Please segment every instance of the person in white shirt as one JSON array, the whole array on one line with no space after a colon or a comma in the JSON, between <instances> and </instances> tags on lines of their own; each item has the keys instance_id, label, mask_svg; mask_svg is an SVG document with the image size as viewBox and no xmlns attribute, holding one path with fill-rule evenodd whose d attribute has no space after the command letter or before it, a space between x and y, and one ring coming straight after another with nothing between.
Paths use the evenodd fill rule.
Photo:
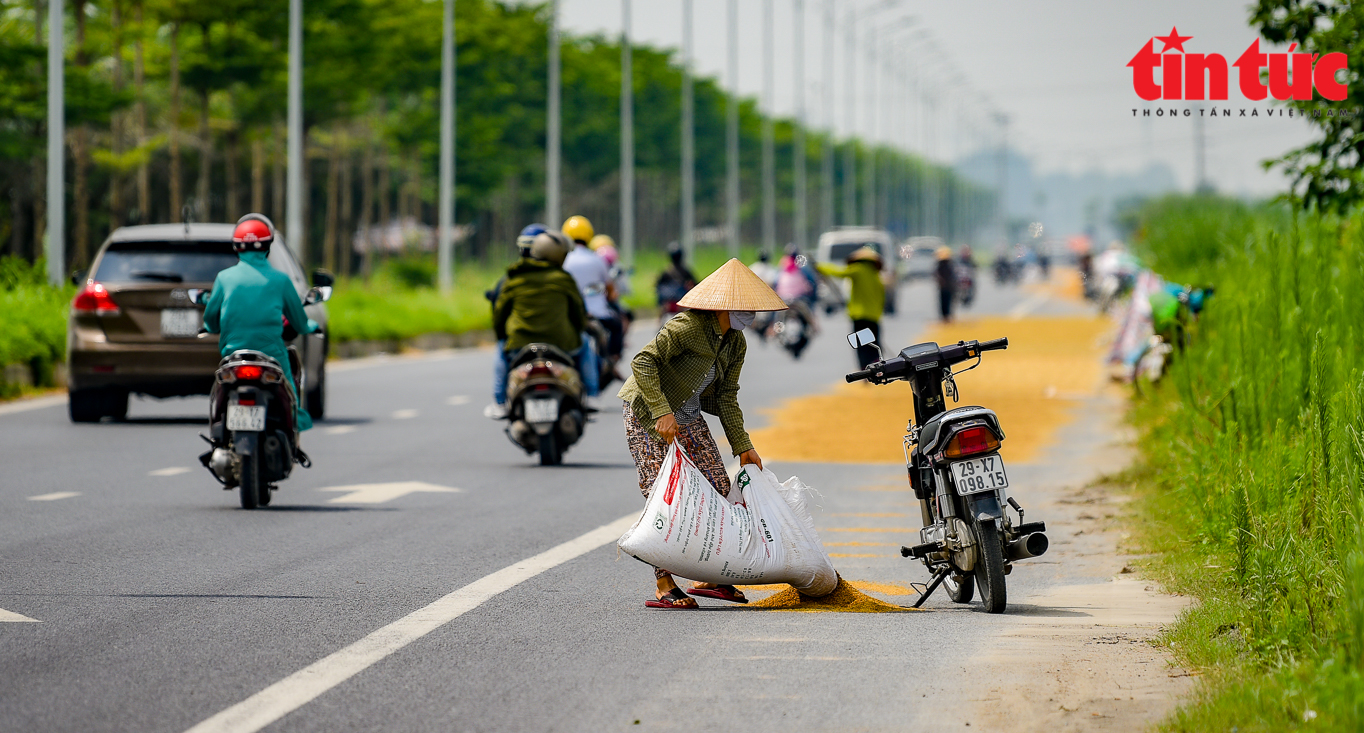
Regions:
<instances>
[{"instance_id":1,"label":"person in white shirt","mask_svg":"<svg viewBox=\"0 0 1364 733\"><path fill-rule=\"evenodd\" d=\"M589 248L588 244L594 236L594 230L590 222L583 216L571 216L562 226L562 232L573 241L575 246L563 264L563 269L573 276L582 294L588 314L605 328L609 336L606 356L614 362L619 359L623 350L623 325L617 313L611 308L610 302L617 296L607 263Z\"/></svg>"}]
</instances>

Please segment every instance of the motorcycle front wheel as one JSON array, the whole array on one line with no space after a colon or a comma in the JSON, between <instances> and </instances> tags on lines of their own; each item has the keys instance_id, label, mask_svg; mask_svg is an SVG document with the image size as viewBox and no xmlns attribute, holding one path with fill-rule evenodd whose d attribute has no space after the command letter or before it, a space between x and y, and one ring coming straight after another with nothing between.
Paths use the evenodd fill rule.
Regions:
<instances>
[{"instance_id":1,"label":"motorcycle front wheel","mask_svg":"<svg viewBox=\"0 0 1364 733\"><path fill-rule=\"evenodd\" d=\"M978 542L979 556L974 571L975 584L980 587L982 604L988 613L1003 613L1007 604L1006 581L1000 533L993 521L982 523L974 522Z\"/></svg>"},{"instance_id":2,"label":"motorcycle front wheel","mask_svg":"<svg viewBox=\"0 0 1364 733\"><path fill-rule=\"evenodd\" d=\"M956 603L963 604L968 603L974 598L974 576L970 574L959 574L954 572L948 575L943 584L946 589L951 600Z\"/></svg>"},{"instance_id":3,"label":"motorcycle front wheel","mask_svg":"<svg viewBox=\"0 0 1364 733\"><path fill-rule=\"evenodd\" d=\"M260 493L263 484L260 479L259 462L259 457L255 452L241 456L239 490L241 507L248 510L255 509L258 505Z\"/></svg>"}]
</instances>

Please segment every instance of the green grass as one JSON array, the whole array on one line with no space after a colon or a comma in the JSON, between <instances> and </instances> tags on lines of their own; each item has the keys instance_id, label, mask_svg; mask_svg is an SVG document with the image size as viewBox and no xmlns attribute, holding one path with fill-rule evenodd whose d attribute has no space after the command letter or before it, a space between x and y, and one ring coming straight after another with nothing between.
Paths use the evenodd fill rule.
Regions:
<instances>
[{"instance_id":1,"label":"green grass","mask_svg":"<svg viewBox=\"0 0 1364 733\"><path fill-rule=\"evenodd\" d=\"M72 286L54 287L45 284L44 265L41 261L32 265L18 258L0 258L0 367L12 364L28 365L38 377L37 387L52 386L55 365L64 361L67 318L67 308L74 294ZM20 385L5 382L0 373L0 398L15 397L22 391Z\"/></svg>"},{"instance_id":2,"label":"green grass","mask_svg":"<svg viewBox=\"0 0 1364 733\"><path fill-rule=\"evenodd\" d=\"M1147 259L1184 280L1215 285L1217 290L1189 348L1158 387L1137 400L1131 416L1142 432L1143 463L1131 478L1140 487L1138 507L1143 549L1158 553L1150 569L1172 589L1200 600L1164 636L1181 661L1206 672L1195 696L1163 725L1169 731L1326 729L1364 730L1364 478L1364 249L1361 218L1326 219L1202 198L1155 202L1145 210L1140 247Z\"/></svg>"}]
</instances>

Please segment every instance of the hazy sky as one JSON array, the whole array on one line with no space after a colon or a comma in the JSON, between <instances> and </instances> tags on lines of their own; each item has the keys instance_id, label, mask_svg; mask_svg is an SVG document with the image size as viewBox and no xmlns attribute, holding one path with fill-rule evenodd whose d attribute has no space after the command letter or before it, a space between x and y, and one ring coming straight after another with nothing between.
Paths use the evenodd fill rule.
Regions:
<instances>
[{"instance_id":1,"label":"hazy sky","mask_svg":"<svg viewBox=\"0 0 1364 733\"><path fill-rule=\"evenodd\" d=\"M847 132L847 18L854 9L860 12L856 126L861 135L872 134L866 77L869 28L901 40L903 50L893 59L895 73L908 79L916 72L924 92L938 95L936 127L920 120L928 117L924 103L910 104L907 82L883 93L878 136L923 150L931 146L939 159L951 159L997 134L987 115L996 108L1010 116L1010 142L1034 159L1040 171L1102 169L1110 172L1137 171L1153 160L1170 164L1184 188L1194 183L1194 123L1188 118L1133 118L1132 109L1145 106L1133 90L1128 62L1152 35L1165 35L1177 25L1189 52L1219 53L1233 62L1257 35L1248 24L1245 0L1098 2L1091 0L954 0L948 3L917 0L833 0L834 26L833 120L824 104L827 0L804 0L806 117L813 126L832 124L841 134ZM1271 194L1285 186L1281 175L1262 171L1259 162L1309 140L1311 129L1297 118L1242 118L1235 116L1206 120L1207 175L1217 188L1228 193ZM727 0L694 0L695 69L731 87L727 71ZM794 0L774 0L774 108L778 114L791 115L794 108ZM737 0L740 44L738 89L743 95L760 96L762 88L762 31L765 0ZM632 0L635 42L681 49L683 0ZM570 32L619 34L621 21L621 0L560 0L561 25ZM1266 110L1266 102L1253 104L1239 96L1233 71L1230 99L1218 106Z\"/></svg>"}]
</instances>

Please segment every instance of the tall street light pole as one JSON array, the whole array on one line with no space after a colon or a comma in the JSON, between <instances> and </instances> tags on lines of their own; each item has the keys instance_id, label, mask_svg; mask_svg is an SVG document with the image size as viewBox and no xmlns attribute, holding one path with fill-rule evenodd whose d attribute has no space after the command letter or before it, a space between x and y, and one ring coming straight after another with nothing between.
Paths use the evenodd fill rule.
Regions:
<instances>
[{"instance_id":1,"label":"tall street light pole","mask_svg":"<svg viewBox=\"0 0 1364 733\"><path fill-rule=\"evenodd\" d=\"M824 27L822 89L825 135L822 146L821 179L822 186L821 195L820 226L821 231L830 231L834 225L834 140L835 136L833 111L834 107L833 91L835 26L834 0L824 0Z\"/></svg>"},{"instance_id":2,"label":"tall street light pole","mask_svg":"<svg viewBox=\"0 0 1364 733\"><path fill-rule=\"evenodd\" d=\"M622 0L622 20L621 43L622 51L620 128L621 148L621 190L620 194L622 257L627 269L634 264L635 240L633 106L632 52L631 43L631 0Z\"/></svg>"},{"instance_id":3,"label":"tall street light pole","mask_svg":"<svg viewBox=\"0 0 1364 733\"><path fill-rule=\"evenodd\" d=\"M692 75L693 41L692 32L693 0L683 0L683 54L681 155L682 161L681 244L688 262L692 262L694 247L694 207L695 203L694 158L694 121Z\"/></svg>"},{"instance_id":4,"label":"tall street light pole","mask_svg":"<svg viewBox=\"0 0 1364 733\"><path fill-rule=\"evenodd\" d=\"M772 118L774 113L773 106L773 0L764 0L763 47L764 66L763 77L763 100L764 104L762 128L762 238L764 251L771 253L775 250L776 242L775 219L775 189L773 125Z\"/></svg>"},{"instance_id":5,"label":"tall street light pole","mask_svg":"<svg viewBox=\"0 0 1364 733\"><path fill-rule=\"evenodd\" d=\"M441 291L448 293L452 288L454 267L453 254L454 236L455 118L455 57L454 16L455 0L444 0L442 57L440 138L438 280Z\"/></svg>"},{"instance_id":6,"label":"tall street light pole","mask_svg":"<svg viewBox=\"0 0 1364 733\"><path fill-rule=\"evenodd\" d=\"M793 241L802 252L806 249L807 240L806 154L804 140L805 115L804 108L804 49L804 9L802 0L793 0L793 70L795 117L793 133L794 196Z\"/></svg>"},{"instance_id":7,"label":"tall street light pole","mask_svg":"<svg viewBox=\"0 0 1364 733\"><path fill-rule=\"evenodd\" d=\"M303 84L302 60L303 48L303 35L302 0L290 0L289 11L287 133L287 167L286 236L294 242L293 251L302 266L306 267L309 260L304 210L305 206L303 184L304 165Z\"/></svg>"},{"instance_id":8,"label":"tall street light pole","mask_svg":"<svg viewBox=\"0 0 1364 733\"><path fill-rule=\"evenodd\" d=\"M847 142L844 165L844 199L841 219L845 225L856 225L858 218L857 205L856 159L857 151L856 101L857 10L855 4L848 12L846 24L846 49L845 70L847 77L845 86L847 101L845 106Z\"/></svg>"},{"instance_id":9,"label":"tall street light pole","mask_svg":"<svg viewBox=\"0 0 1364 733\"><path fill-rule=\"evenodd\" d=\"M48 48L48 94L47 219L45 251L49 283L59 286L64 279L65 260L64 135L65 129L64 110L64 39L63 0L50 0L48 18L49 31Z\"/></svg>"},{"instance_id":10,"label":"tall street light pole","mask_svg":"<svg viewBox=\"0 0 1364 733\"><path fill-rule=\"evenodd\" d=\"M560 211L560 165L561 155L560 124L561 120L560 107L560 57L557 0L549 2L550 18L548 37L548 85L546 157L546 224L552 227L558 227L561 220Z\"/></svg>"},{"instance_id":11,"label":"tall street light pole","mask_svg":"<svg viewBox=\"0 0 1364 733\"><path fill-rule=\"evenodd\" d=\"M879 143L877 138L878 128L876 111L877 84L879 68L877 53L878 30L874 23L869 31L867 49L867 116L869 121L866 159L864 163L863 221L866 226L876 226L876 150Z\"/></svg>"},{"instance_id":12,"label":"tall street light pole","mask_svg":"<svg viewBox=\"0 0 1364 733\"><path fill-rule=\"evenodd\" d=\"M740 248L739 217L740 196L739 185L739 149L738 34L738 0L728 0L728 79L731 92L729 96L727 110L726 145L727 176L726 191L726 233L730 258L738 257Z\"/></svg>"}]
</instances>

